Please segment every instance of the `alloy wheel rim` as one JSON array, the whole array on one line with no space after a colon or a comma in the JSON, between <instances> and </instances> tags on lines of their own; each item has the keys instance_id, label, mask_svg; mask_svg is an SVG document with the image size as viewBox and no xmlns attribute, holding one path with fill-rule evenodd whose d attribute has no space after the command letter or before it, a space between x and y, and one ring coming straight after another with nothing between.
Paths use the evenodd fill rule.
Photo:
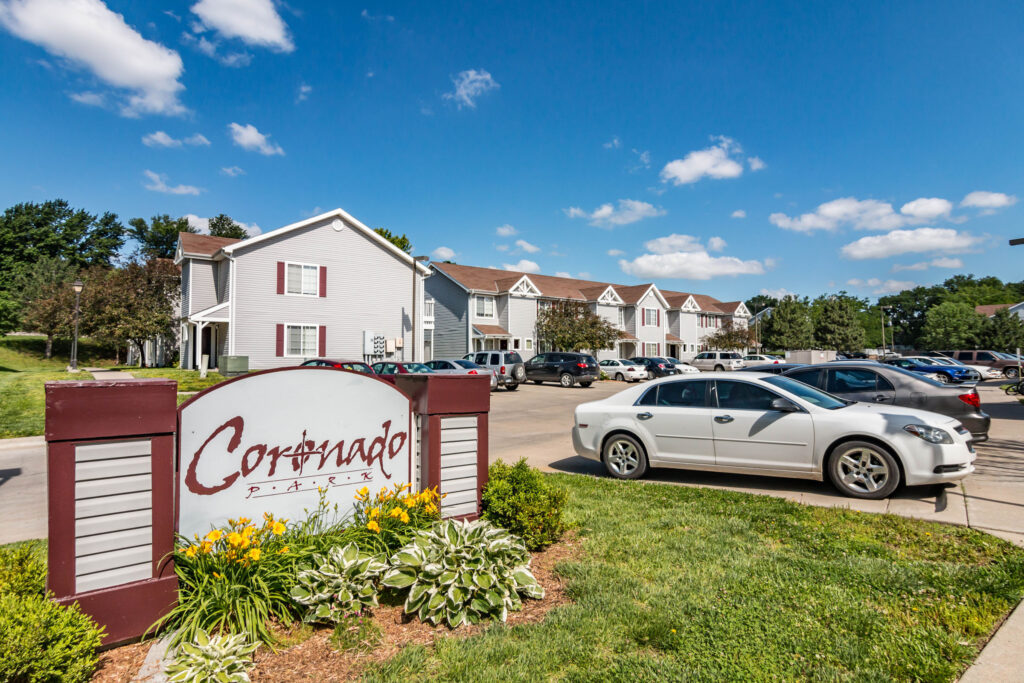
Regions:
<instances>
[{"instance_id":1,"label":"alloy wheel rim","mask_svg":"<svg viewBox=\"0 0 1024 683\"><path fill-rule=\"evenodd\" d=\"M570 386L572 382L571 377L568 375L563 375L561 378L561 384L566 387Z\"/></svg>"},{"instance_id":2,"label":"alloy wheel rim","mask_svg":"<svg viewBox=\"0 0 1024 683\"><path fill-rule=\"evenodd\" d=\"M618 440L613 442L609 450L608 457L608 462L614 472L620 475L628 475L635 471L639 466L640 462L638 449L631 443L624 440Z\"/></svg>"},{"instance_id":3,"label":"alloy wheel rim","mask_svg":"<svg viewBox=\"0 0 1024 683\"><path fill-rule=\"evenodd\" d=\"M845 486L854 491L862 493L873 493L883 488L890 479L890 466L878 451L868 448L862 448L845 454L839 458L838 464L840 477Z\"/></svg>"}]
</instances>

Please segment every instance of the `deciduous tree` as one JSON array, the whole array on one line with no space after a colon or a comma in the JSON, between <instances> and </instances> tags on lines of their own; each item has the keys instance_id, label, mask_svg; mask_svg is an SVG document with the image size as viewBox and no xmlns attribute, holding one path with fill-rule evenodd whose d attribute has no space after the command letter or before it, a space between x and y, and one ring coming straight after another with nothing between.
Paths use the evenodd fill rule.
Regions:
<instances>
[{"instance_id":1,"label":"deciduous tree","mask_svg":"<svg viewBox=\"0 0 1024 683\"><path fill-rule=\"evenodd\" d=\"M144 259L163 258L170 259L174 258L179 232L198 233L197 229L191 226L185 217L173 219L167 214L153 215L148 224L143 218L134 218L129 221L129 234L138 244L138 249Z\"/></svg>"},{"instance_id":2,"label":"deciduous tree","mask_svg":"<svg viewBox=\"0 0 1024 683\"><path fill-rule=\"evenodd\" d=\"M1024 323L1019 316L1005 309L1001 309L984 322L981 335L981 346L987 348L1000 351L1014 352L1018 348L1024 348Z\"/></svg>"},{"instance_id":3,"label":"deciduous tree","mask_svg":"<svg viewBox=\"0 0 1024 683\"><path fill-rule=\"evenodd\" d=\"M944 302L929 309L926 313L919 345L928 350L974 348L979 340L985 320L984 316L977 314L971 304L954 302Z\"/></svg>"},{"instance_id":4,"label":"deciduous tree","mask_svg":"<svg viewBox=\"0 0 1024 683\"><path fill-rule=\"evenodd\" d=\"M712 335L706 338L706 342L709 348L724 350L746 349L754 345L755 341L753 331L747 327L736 326L730 318Z\"/></svg>"},{"instance_id":5,"label":"deciduous tree","mask_svg":"<svg viewBox=\"0 0 1024 683\"><path fill-rule=\"evenodd\" d=\"M226 214L221 213L209 220L209 234L212 236L239 239L247 239L249 236L245 229Z\"/></svg>"},{"instance_id":6,"label":"deciduous tree","mask_svg":"<svg viewBox=\"0 0 1024 683\"><path fill-rule=\"evenodd\" d=\"M619 331L617 327L596 314L585 304L577 302L565 302L556 304L538 314L536 325L536 331L539 342L552 349L577 351L588 350L595 353L600 350L611 348L619 337Z\"/></svg>"}]
</instances>

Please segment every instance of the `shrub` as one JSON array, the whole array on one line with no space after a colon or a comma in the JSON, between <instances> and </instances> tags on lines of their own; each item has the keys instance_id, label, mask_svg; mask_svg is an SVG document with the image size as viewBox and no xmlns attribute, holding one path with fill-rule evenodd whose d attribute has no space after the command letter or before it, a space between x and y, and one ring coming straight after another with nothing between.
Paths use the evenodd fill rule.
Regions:
<instances>
[{"instance_id":1,"label":"shrub","mask_svg":"<svg viewBox=\"0 0 1024 683\"><path fill-rule=\"evenodd\" d=\"M0 680L30 683L46 681L78 682L90 680L97 662L96 650L101 644L103 629L95 624L88 615L81 612L77 604L65 608L52 601L48 595L34 593L26 594L0 593Z\"/></svg>"},{"instance_id":2,"label":"shrub","mask_svg":"<svg viewBox=\"0 0 1024 683\"><path fill-rule=\"evenodd\" d=\"M45 583L47 571L45 553L45 544L38 542L27 542L0 547L0 595L9 594L23 596L45 594Z\"/></svg>"},{"instance_id":3,"label":"shrub","mask_svg":"<svg viewBox=\"0 0 1024 683\"><path fill-rule=\"evenodd\" d=\"M216 636L211 636L202 630L196 632L194 642L181 644L174 661L164 669L170 683L192 682L197 683L216 682L221 683L250 682L247 670L253 666L251 658L259 643L248 643L244 634Z\"/></svg>"},{"instance_id":4,"label":"shrub","mask_svg":"<svg viewBox=\"0 0 1024 683\"><path fill-rule=\"evenodd\" d=\"M545 595L529 568L530 555L520 539L486 521L460 522L447 520L436 523L430 530L418 532L412 542L398 551L390 560L391 567L380 580L383 586L409 590L403 610L433 624L445 623L453 627L496 617L505 622L509 610L516 611L521 608L520 595L538 599Z\"/></svg>"},{"instance_id":5,"label":"shrub","mask_svg":"<svg viewBox=\"0 0 1024 683\"><path fill-rule=\"evenodd\" d=\"M521 537L529 550L538 550L558 541L564 532L563 510L568 494L566 490L549 484L541 472L528 466L524 458L512 466L498 460L490 465L487 483L482 493L483 517Z\"/></svg>"},{"instance_id":6,"label":"shrub","mask_svg":"<svg viewBox=\"0 0 1024 683\"><path fill-rule=\"evenodd\" d=\"M377 578L388 568L387 564L370 555L361 552L353 542L343 547L332 548L327 557L314 555L314 568L307 568L300 571L297 578L299 585L292 587L290 594L295 601L308 608L303 620L307 622L322 621L337 623L346 615L362 613L363 609L378 606L376 583Z\"/></svg>"}]
</instances>

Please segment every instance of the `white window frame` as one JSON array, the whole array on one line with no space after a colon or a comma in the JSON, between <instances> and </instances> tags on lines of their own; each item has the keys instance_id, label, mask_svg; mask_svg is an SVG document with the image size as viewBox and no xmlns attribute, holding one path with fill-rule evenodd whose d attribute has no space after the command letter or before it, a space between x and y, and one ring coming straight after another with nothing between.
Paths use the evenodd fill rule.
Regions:
<instances>
[{"instance_id":1,"label":"white window frame","mask_svg":"<svg viewBox=\"0 0 1024 683\"><path fill-rule=\"evenodd\" d=\"M617 312L618 320L618 325L619 329L625 329L625 311L624 307L617 307L618 314Z\"/></svg>"},{"instance_id":2,"label":"white window frame","mask_svg":"<svg viewBox=\"0 0 1024 683\"><path fill-rule=\"evenodd\" d=\"M533 339L528 337L524 339L524 350L529 351L533 350Z\"/></svg>"},{"instance_id":3,"label":"white window frame","mask_svg":"<svg viewBox=\"0 0 1024 683\"><path fill-rule=\"evenodd\" d=\"M554 305L554 302L550 300L538 300L538 313L551 309Z\"/></svg>"},{"instance_id":4,"label":"white window frame","mask_svg":"<svg viewBox=\"0 0 1024 683\"><path fill-rule=\"evenodd\" d=\"M657 343L645 342L644 345L644 355L648 357L657 357L659 353L659 346Z\"/></svg>"},{"instance_id":5,"label":"white window frame","mask_svg":"<svg viewBox=\"0 0 1024 683\"><path fill-rule=\"evenodd\" d=\"M475 295L474 312L476 318L481 318L496 319L496 302L494 296L480 295ZM485 312L480 314L481 304ZM490 313L486 313L489 303Z\"/></svg>"},{"instance_id":6,"label":"white window frame","mask_svg":"<svg viewBox=\"0 0 1024 683\"><path fill-rule=\"evenodd\" d=\"M320 265L307 263L293 262L285 261L285 296L315 297L319 297L320 282L319 275ZM298 266L301 268L300 272L299 292L289 292L289 266ZM313 268L315 273L313 292L309 293L303 291L303 274L306 268Z\"/></svg>"},{"instance_id":7,"label":"white window frame","mask_svg":"<svg viewBox=\"0 0 1024 683\"><path fill-rule=\"evenodd\" d=\"M284 356L294 358L309 358L319 356L319 333L320 325L305 323L284 323ZM303 353L295 354L290 352L289 330L293 328L310 328L314 329L313 348L311 353ZM300 347L302 346L302 339L300 335ZM300 348L301 352L307 349Z\"/></svg>"},{"instance_id":8,"label":"white window frame","mask_svg":"<svg viewBox=\"0 0 1024 683\"><path fill-rule=\"evenodd\" d=\"M643 326L647 326L658 327L658 309L646 307L642 309L643 313ZM650 322L649 319L648 313L652 314Z\"/></svg>"}]
</instances>

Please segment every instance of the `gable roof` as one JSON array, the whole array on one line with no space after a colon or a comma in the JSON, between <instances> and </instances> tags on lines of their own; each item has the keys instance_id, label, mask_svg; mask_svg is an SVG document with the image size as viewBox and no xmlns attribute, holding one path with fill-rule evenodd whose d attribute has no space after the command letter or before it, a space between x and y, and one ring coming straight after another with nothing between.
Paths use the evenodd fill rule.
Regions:
<instances>
[{"instance_id":1,"label":"gable roof","mask_svg":"<svg viewBox=\"0 0 1024 683\"><path fill-rule=\"evenodd\" d=\"M179 235L179 241L183 255L201 256L212 257L222 248L231 244L242 241L235 238L216 237L210 235L182 232Z\"/></svg>"},{"instance_id":2,"label":"gable roof","mask_svg":"<svg viewBox=\"0 0 1024 683\"><path fill-rule=\"evenodd\" d=\"M750 314L743 301L734 301L732 302L726 302L715 304L718 308L727 313L734 315L750 315Z\"/></svg>"},{"instance_id":3,"label":"gable roof","mask_svg":"<svg viewBox=\"0 0 1024 683\"><path fill-rule=\"evenodd\" d=\"M989 317L993 316L997 311L1014 306L1016 304L994 304L992 305L979 305L975 307L975 312Z\"/></svg>"}]
</instances>

